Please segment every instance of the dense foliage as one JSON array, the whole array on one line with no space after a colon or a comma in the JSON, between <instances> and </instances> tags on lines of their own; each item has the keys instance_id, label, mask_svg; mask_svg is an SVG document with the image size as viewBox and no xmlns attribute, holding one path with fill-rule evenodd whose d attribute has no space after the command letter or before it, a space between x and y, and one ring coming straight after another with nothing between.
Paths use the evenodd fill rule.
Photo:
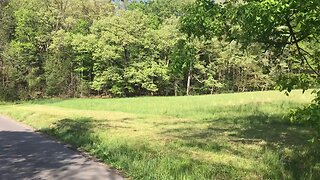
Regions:
<instances>
[{"instance_id":1,"label":"dense foliage","mask_svg":"<svg viewBox=\"0 0 320 180\"><path fill-rule=\"evenodd\" d=\"M73 0L69 1L61 0L9 0L1 1L0 20L0 80L0 98L5 100L28 99L52 96L74 97L85 96L118 96L163 95L181 95L247 91L273 89L279 68L268 60L268 54L263 54L260 46L255 46L245 50L240 48L241 44L234 42L229 42L220 38L190 37L182 30L181 18L185 16L184 10L194 5L194 0L163 0L143 2L120 3L94 0Z\"/></svg>"},{"instance_id":2,"label":"dense foliage","mask_svg":"<svg viewBox=\"0 0 320 180\"><path fill-rule=\"evenodd\" d=\"M25 100L46 97L79 97L92 96L115 97L189 95L267 90L276 88L289 94L295 88L306 90L311 88L318 89L320 80L320 1L316 0L303 1L299 0L166 0L131 1L88 0L0 0L0 101ZM287 121L281 122L286 114L277 112L286 110L286 103L275 100L265 106L261 106L267 98L260 100L255 103L238 100L245 105L233 106L229 104L210 106L208 97L202 97L207 100L199 102L192 100L192 106L181 110L165 104L169 110L161 111L161 104L153 99L150 108L128 104L128 109L133 110L133 106L140 111L149 110L160 111L162 115L166 115L161 121L164 127L169 127L164 124L171 112L177 113L176 118L187 117L190 121L201 117L205 125L200 128L193 122L182 122L180 118L174 125L184 125L178 132L188 134L184 140L189 140L193 137L198 137L191 142L183 142L181 150L177 151L177 144L173 144L174 153L186 152L184 145L206 152L211 145L227 142L234 146L236 141L241 146L246 144L243 138L252 132L249 140L255 141L264 132L267 136L258 144L265 150L279 147L280 143L288 143L280 154L275 156L270 160L268 153L264 162L276 164L267 166L275 169L252 166L255 171L250 172L253 178L281 179L285 178L310 179L319 177L318 147L305 151L300 151L293 139L304 137L303 133L288 127ZM310 133L314 141L320 141L320 92L314 89L315 97L313 103L291 112L291 121L300 124L309 124L316 133ZM186 170L197 173L191 176L206 175L205 179L214 177L231 179L233 171L216 170L209 165L190 161L190 166L185 166L185 161L172 167L181 167L182 176L175 176L176 169L169 169L168 177L184 178ZM132 155L123 152L124 157L137 157L138 161L147 156L143 173L162 171L160 164L166 168L177 160L176 155L171 156L174 161L167 161L167 156L159 156L154 162L154 166L150 166L150 157L154 156L153 152L147 155L135 156L137 151L132 147ZM217 135L212 131L223 132L229 128L228 137L233 139L235 129L240 136L234 141L224 139L216 143ZM127 165L130 160L113 159L113 163L133 173L139 172L139 169L130 169ZM235 171L235 178L249 177L242 165L240 170ZM244 148L239 151L229 149L225 152L243 156L242 152L251 152ZM107 106L112 110L124 108L122 103L115 106L103 104L103 111ZM134 127L133 131L149 132L152 127L140 125L147 128ZM71 132L76 129L75 142L80 142L78 133L85 138L75 126L71 126ZM228 119L233 121L224 130L220 128L220 122L226 123ZM64 129L58 128L51 132L65 136ZM190 103L190 99L183 101L173 100L180 105ZM261 151L249 159L261 159ZM7 106L8 112L16 110L17 106ZM114 122L121 123L131 119L127 117ZM83 104L88 107L88 102L72 105L79 108ZM121 136L124 131L120 127L120 131L113 134ZM200 107L205 104L209 106L204 112ZM28 109L40 113L48 110ZM297 158L293 158L296 152L289 148L297 148ZM253 176L257 173L266 171L262 176ZM148 143L155 141L142 136ZM106 151L94 152L99 156ZM304 162L296 161L301 155ZM276 137L281 137L281 141L273 141ZM55 121L61 121L54 113ZM71 119L71 123L83 122ZM263 146L266 142L275 146ZM216 152L220 152L219 148L211 148ZM130 163L130 166L135 166L140 163ZM140 179L143 174L134 174ZM96 119L106 118L103 114ZM207 160L211 154L202 157ZM193 152L184 156L189 158ZM97 108L99 104L90 104ZM194 111L194 116L187 116ZM95 145L90 139L90 146ZM205 167L205 174L200 167ZM49 119L46 115L42 120ZM21 109L23 114L27 109ZM193 129L196 133L190 135ZM104 149L113 146L103 146ZM280 167L288 168L290 172ZM158 150L163 148L154 146ZM110 154L114 151L111 147ZM95 114L103 112L91 112Z\"/></svg>"},{"instance_id":3,"label":"dense foliage","mask_svg":"<svg viewBox=\"0 0 320 180\"><path fill-rule=\"evenodd\" d=\"M187 13L182 19L182 29L190 36L204 37L208 38L217 37L230 41L237 41L242 47L246 48L259 45L270 57L268 62L278 66L282 66L276 74L277 80L276 82L279 89L289 92L296 87L300 87L304 90L319 86L320 78L319 40L320 38L320 1L314 0L305 1L295 0L261 0L227 1L223 3L216 3L210 0L197 0L196 3L189 7ZM313 127L320 133L320 92L314 91L316 97L311 105L298 109L291 114L291 118L293 122L302 123L307 123Z\"/></svg>"},{"instance_id":4,"label":"dense foliage","mask_svg":"<svg viewBox=\"0 0 320 180\"><path fill-rule=\"evenodd\" d=\"M289 92L297 85L303 89L307 89L318 83L320 72L320 65L318 56L320 19L319 1L310 1L306 2L289 0L257 0L235 1L227 1L224 3L216 3L210 0L198 0L195 4L188 8L187 15L183 17L182 29L190 35L194 35L199 37L204 36L208 38L215 37L219 37L228 41L237 41L242 47L247 48L254 45L259 45L270 57L269 62L279 65L283 64L284 66L278 75L279 79L278 84L281 90L288 90Z\"/></svg>"}]
</instances>

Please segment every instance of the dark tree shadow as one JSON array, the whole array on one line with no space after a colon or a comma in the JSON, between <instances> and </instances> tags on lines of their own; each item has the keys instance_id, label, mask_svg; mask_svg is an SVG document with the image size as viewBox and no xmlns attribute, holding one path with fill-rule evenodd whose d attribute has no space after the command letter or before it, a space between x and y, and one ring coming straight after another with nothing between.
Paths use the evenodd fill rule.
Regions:
<instances>
[{"instance_id":1,"label":"dark tree shadow","mask_svg":"<svg viewBox=\"0 0 320 180\"><path fill-rule=\"evenodd\" d=\"M238 131L235 137L243 143L247 144L264 141L267 143L263 147L279 152L281 156L281 160L283 164L286 171L290 172L295 179L320 179L320 169L316 168L320 161L320 145L317 143L311 143L310 140L316 136L316 131L312 128L305 125L300 125L292 124L287 117L275 116L270 116L263 114L253 115L244 118L248 120L247 128L242 129ZM284 149L291 149L292 153L289 155L284 152Z\"/></svg>"},{"instance_id":2,"label":"dark tree shadow","mask_svg":"<svg viewBox=\"0 0 320 180\"><path fill-rule=\"evenodd\" d=\"M52 127L48 128L41 129L40 131L53 136L58 139L62 140L71 144L75 147L80 147L84 145L89 145L95 143L100 143L100 139L98 137L94 136L94 127L98 127L102 128L105 127L109 127L109 125L102 122L99 122L94 120L90 118L79 118L77 119L63 119L58 121L54 123Z\"/></svg>"},{"instance_id":3,"label":"dark tree shadow","mask_svg":"<svg viewBox=\"0 0 320 180\"><path fill-rule=\"evenodd\" d=\"M311 179L320 179L320 168L314 168L320 165L320 146L317 144L312 144L308 141L314 137L315 133L310 127L299 125L295 125L290 122L288 118L280 115L269 115L262 112L255 112L257 113L246 116L234 118L224 118L200 121L191 123L205 124L207 125L207 129L198 129L191 127L184 127L172 129L166 129L162 131L162 134L176 137L183 142L181 146L194 147L209 151L220 151L225 150L235 155L246 156L243 152L215 141L220 136L227 136L229 143L251 144L255 144L274 151L280 154L281 161L286 171L290 173L296 179L305 179L307 175L313 174ZM287 148L291 149L294 152L288 157L283 150ZM160 124L163 128L171 123L167 124Z\"/></svg>"},{"instance_id":4,"label":"dark tree shadow","mask_svg":"<svg viewBox=\"0 0 320 180\"><path fill-rule=\"evenodd\" d=\"M54 123L52 127L48 128L41 129L40 131L53 136L68 143L73 145L75 147L82 147L89 146L93 144L99 144L103 143L99 136L95 134L95 130L99 129L103 129L104 133L108 133L108 129L112 128L115 129L127 129L130 127L123 125L119 125L115 126L110 125L107 121L96 120L91 118L78 118L74 119L63 119L58 121ZM132 119L125 118L118 121L126 123Z\"/></svg>"}]
</instances>

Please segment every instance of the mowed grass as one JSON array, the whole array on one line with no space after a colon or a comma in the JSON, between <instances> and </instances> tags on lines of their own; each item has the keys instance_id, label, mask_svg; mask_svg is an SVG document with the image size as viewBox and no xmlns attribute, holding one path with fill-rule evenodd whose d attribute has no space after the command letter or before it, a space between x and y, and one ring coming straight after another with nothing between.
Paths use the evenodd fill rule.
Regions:
<instances>
[{"instance_id":1,"label":"mowed grass","mask_svg":"<svg viewBox=\"0 0 320 180\"><path fill-rule=\"evenodd\" d=\"M122 172L125 176L135 179L290 179L320 179L320 157L318 145L309 142L315 133L309 127L291 124L287 116L290 110L308 103L312 100L313 96L308 92L304 94L299 91L293 91L289 97L280 92L270 91L266 92L258 92L187 97L154 97L111 99L54 99L33 101L15 105L0 105L0 113L10 116L34 127L93 155Z\"/></svg>"}]
</instances>

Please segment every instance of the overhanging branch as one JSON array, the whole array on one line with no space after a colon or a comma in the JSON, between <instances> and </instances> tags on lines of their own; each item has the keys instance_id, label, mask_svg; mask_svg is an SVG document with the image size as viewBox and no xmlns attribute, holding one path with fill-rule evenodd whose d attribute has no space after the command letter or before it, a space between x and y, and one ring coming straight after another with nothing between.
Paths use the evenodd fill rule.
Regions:
<instances>
[{"instance_id":1,"label":"overhanging branch","mask_svg":"<svg viewBox=\"0 0 320 180\"><path fill-rule=\"evenodd\" d=\"M311 70L319 77L320 77L320 73L314 69L311 65L308 60L301 51L307 52L307 54L311 55L311 54L304 50L299 46L299 42L296 37L290 22L288 19L287 24L287 25L289 29L291 36L292 37L294 41L292 42L296 47L299 55L302 59L302 63L306 62L306 63Z\"/></svg>"}]
</instances>

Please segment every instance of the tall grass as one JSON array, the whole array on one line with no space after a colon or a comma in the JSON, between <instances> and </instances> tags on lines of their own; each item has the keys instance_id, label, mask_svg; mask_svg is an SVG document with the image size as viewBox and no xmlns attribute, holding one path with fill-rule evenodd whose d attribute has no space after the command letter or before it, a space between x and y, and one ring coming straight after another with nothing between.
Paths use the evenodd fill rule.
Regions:
<instances>
[{"instance_id":1,"label":"tall grass","mask_svg":"<svg viewBox=\"0 0 320 180\"><path fill-rule=\"evenodd\" d=\"M313 136L313 130L307 127L292 125L286 117L287 112L291 109L310 102L313 97L309 92L303 95L299 91L295 91L288 97L281 93L273 91L259 92L205 96L183 97L155 97L116 99L54 99L29 102L18 105L5 105L0 107L0 113L11 116L40 130L90 153L123 172L127 176L136 179L307 179L315 179L320 178L319 159L319 147L307 141Z\"/></svg>"},{"instance_id":2,"label":"tall grass","mask_svg":"<svg viewBox=\"0 0 320 180\"><path fill-rule=\"evenodd\" d=\"M179 97L153 97L131 98L103 99L69 99L65 100L61 99L54 99L32 102L35 104L42 104L59 107L76 109L87 110L98 110L109 111L124 112L138 114L165 115L177 117L203 119L201 118L211 117L213 112L226 108L235 108L240 106L238 105L250 105L254 104L258 107L264 104L272 105L273 104L282 104L282 108L277 111L283 112L283 108L289 108L298 104L309 103L314 96L309 91L302 95L302 91L296 90L291 93L289 97L278 91L257 92L226 94L201 96Z\"/></svg>"}]
</instances>

